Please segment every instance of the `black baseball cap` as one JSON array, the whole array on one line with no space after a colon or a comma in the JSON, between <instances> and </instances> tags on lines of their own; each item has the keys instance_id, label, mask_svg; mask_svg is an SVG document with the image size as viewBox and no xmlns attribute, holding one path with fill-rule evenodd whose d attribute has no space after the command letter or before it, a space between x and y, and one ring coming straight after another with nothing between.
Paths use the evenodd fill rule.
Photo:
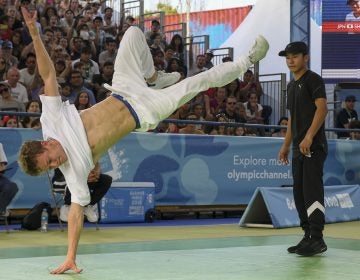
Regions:
<instances>
[{"instance_id":1,"label":"black baseball cap","mask_svg":"<svg viewBox=\"0 0 360 280\"><path fill-rule=\"evenodd\" d=\"M345 101L348 102L350 101L355 102L357 101L355 96L353 95L348 95L347 97L346 95Z\"/></svg>"},{"instance_id":2,"label":"black baseball cap","mask_svg":"<svg viewBox=\"0 0 360 280\"><path fill-rule=\"evenodd\" d=\"M347 5L349 5L354 2L359 2L360 0L347 0Z\"/></svg>"},{"instance_id":3,"label":"black baseball cap","mask_svg":"<svg viewBox=\"0 0 360 280\"><path fill-rule=\"evenodd\" d=\"M278 55L281 56L285 56L288 54L297 54L301 53L305 55L308 54L308 47L305 43L301 41L296 41L298 42L293 42L288 44L285 49L285 50L280 51Z\"/></svg>"}]
</instances>

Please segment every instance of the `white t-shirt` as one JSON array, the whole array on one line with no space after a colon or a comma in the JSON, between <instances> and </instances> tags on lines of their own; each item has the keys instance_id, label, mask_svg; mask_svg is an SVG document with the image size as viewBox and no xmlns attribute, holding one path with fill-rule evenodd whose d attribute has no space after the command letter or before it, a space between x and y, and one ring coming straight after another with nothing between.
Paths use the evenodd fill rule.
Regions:
<instances>
[{"instance_id":1,"label":"white t-shirt","mask_svg":"<svg viewBox=\"0 0 360 280\"><path fill-rule=\"evenodd\" d=\"M250 118L255 118L256 116L255 112L252 113L248 107L247 104L248 106L248 102L245 102L244 104L246 116ZM261 104L257 104L258 111L262 111L263 109L262 105Z\"/></svg>"},{"instance_id":2,"label":"white t-shirt","mask_svg":"<svg viewBox=\"0 0 360 280\"><path fill-rule=\"evenodd\" d=\"M352 12L351 12L347 14L345 20L346 21L360 21L360 17L355 17L354 13Z\"/></svg>"},{"instance_id":3,"label":"white t-shirt","mask_svg":"<svg viewBox=\"0 0 360 280\"><path fill-rule=\"evenodd\" d=\"M33 82L35 77L35 72L34 74L30 74L27 69L28 68L24 68L19 70L20 76L19 82L24 83L26 87L30 87Z\"/></svg>"},{"instance_id":4,"label":"white t-shirt","mask_svg":"<svg viewBox=\"0 0 360 280\"><path fill-rule=\"evenodd\" d=\"M27 90L22 84L18 82L16 85L16 87L11 87L11 94L14 99L18 101L23 103L27 103L29 101L28 99L28 95ZM7 80L4 82L8 82Z\"/></svg>"},{"instance_id":5,"label":"white t-shirt","mask_svg":"<svg viewBox=\"0 0 360 280\"><path fill-rule=\"evenodd\" d=\"M358 22L360 21L360 17L355 17L354 13L352 12L351 12L347 14L345 20L347 22ZM354 32L348 32L348 34L357 34Z\"/></svg>"},{"instance_id":6,"label":"white t-shirt","mask_svg":"<svg viewBox=\"0 0 360 280\"><path fill-rule=\"evenodd\" d=\"M63 103L60 96L48 96L40 95L40 99L42 103L42 114L40 119L42 126L43 136L45 140L52 138L60 142L66 153L68 161L59 167L64 175L67 185L71 194L71 201L84 206L90 203L90 194L87 182L88 175L94 167L91 150L88 143L86 133L80 116L75 106L67 101Z\"/></svg>"}]
</instances>

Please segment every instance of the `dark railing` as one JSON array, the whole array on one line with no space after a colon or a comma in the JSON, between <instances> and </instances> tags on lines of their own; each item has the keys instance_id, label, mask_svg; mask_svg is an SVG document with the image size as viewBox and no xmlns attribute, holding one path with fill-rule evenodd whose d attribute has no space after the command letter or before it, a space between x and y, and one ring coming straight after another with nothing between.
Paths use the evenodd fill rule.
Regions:
<instances>
[{"instance_id":1,"label":"dark railing","mask_svg":"<svg viewBox=\"0 0 360 280\"><path fill-rule=\"evenodd\" d=\"M196 62L196 59L197 55L201 55L205 54L206 50L209 49L209 35L195 35L197 36L186 37L185 40L185 47L187 51L188 61L187 60L187 65L191 65L191 62Z\"/></svg>"},{"instance_id":2,"label":"dark railing","mask_svg":"<svg viewBox=\"0 0 360 280\"><path fill-rule=\"evenodd\" d=\"M213 52L214 56L212 60L212 62L215 66L216 65L223 63L222 59L225 57L230 57L233 61L234 49L231 47L228 47L224 48L217 48L211 49Z\"/></svg>"},{"instance_id":3,"label":"dark railing","mask_svg":"<svg viewBox=\"0 0 360 280\"><path fill-rule=\"evenodd\" d=\"M273 129L277 129L286 128L285 126L274 125L254 124L243 123L233 122L227 122L205 121L188 120L170 119L166 119L161 122L167 123L192 124L198 124L210 126L217 126L238 127L253 128L260 129L264 129L269 131ZM0 111L0 116L14 116L23 117L27 116L32 117L39 117L42 115L38 113L17 112L9 111ZM360 129L355 129L335 128L325 128L325 131L330 132L360 132ZM331 138L333 137L328 137Z\"/></svg>"},{"instance_id":4,"label":"dark railing","mask_svg":"<svg viewBox=\"0 0 360 280\"><path fill-rule=\"evenodd\" d=\"M162 33L163 31L163 27L165 20L165 13L162 11L156 11L158 12L154 12L143 14L142 20L140 24L140 28L145 32L150 31L151 29L151 24L152 20L158 20L160 23Z\"/></svg>"},{"instance_id":5,"label":"dark railing","mask_svg":"<svg viewBox=\"0 0 360 280\"><path fill-rule=\"evenodd\" d=\"M270 119L269 124L277 124L280 118L287 115L286 112L286 74L282 73L275 73L273 74L268 74L260 75L259 80L260 78L260 83L264 94L260 98L260 104L270 106L272 109L272 114L270 115Z\"/></svg>"},{"instance_id":6,"label":"dark railing","mask_svg":"<svg viewBox=\"0 0 360 280\"><path fill-rule=\"evenodd\" d=\"M186 23L182 23L164 25L162 26L162 30L166 37L166 41L170 43L172 38L175 34L179 34L182 38L186 38Z\"/></svg>"},{"instance_id":7,"label":"dark railing","mask_svg":"<svg viewBox=\"0 0 360 280\"><path fill-rule=\"evenodd\" d=\"M126 18L126 16L131 16L135 18L135 25L139 26L143 31L144 25L143 27L144 21L144 1L142 0L137 0L127 1L121 0L119 4L120 5L118 8L120 12L119 16L120 15L121 15ZM117 18L115 19L117 23L120 22L120 17L118 20ZM112 1L115 2L117 1Z\"/></svg>"}]
</instances>

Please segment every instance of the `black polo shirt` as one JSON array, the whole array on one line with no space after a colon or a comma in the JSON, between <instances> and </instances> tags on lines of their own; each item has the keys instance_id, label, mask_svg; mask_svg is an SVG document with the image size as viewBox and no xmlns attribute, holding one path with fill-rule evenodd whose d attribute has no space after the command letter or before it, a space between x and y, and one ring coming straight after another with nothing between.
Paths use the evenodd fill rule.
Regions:
<instances>
[{"instance_id":1,"label":"black polo shirt","mask_svg":"<svg viewBox=\"0 0 360 280\"><path fill-rule=\"evenodd\" d=\"M294 152L299 152L299 145L304 138L308 130L312 123L316 109L315 100L318 98L326 98L325 86L322 77L310 70L306 71L298 81L293 80L288 84L287 91L287 108L290 112L291 120L291 127L293 147ZM314 137L313 142L310 148L311 151L319 149L323 149L327 153L327 142L325 134L324 123Z\"/></svg>"}]
</instances>

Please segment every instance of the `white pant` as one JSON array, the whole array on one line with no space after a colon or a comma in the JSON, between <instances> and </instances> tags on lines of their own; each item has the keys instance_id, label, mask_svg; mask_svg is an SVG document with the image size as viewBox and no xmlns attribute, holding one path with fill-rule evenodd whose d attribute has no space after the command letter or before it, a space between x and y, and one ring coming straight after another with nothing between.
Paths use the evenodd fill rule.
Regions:
<instances>
[{"instance_id":1,"label":"white pant","mask_svg":"<svg viewBox=\"0 0 360 280\"><path fill-rule=\"evenodd\" d=\"M117 55L114 68L115 70L112 82L112 86L104 85L115 94L121 95L133 108L138 116L140 123L140 127L136 131L145 131L155 128L159 122L171 115L175 110L193 98L199 93L213 87L220 87L226 85L243 74L251 64L247 56L242 56L235 62L228 62L215 66L209 70L183 80L167 88L155 90L147 86L144 78L150 78L155 72L152 57L143 32L138 27L130 27L126 32L121 42Z\"/></svg>"}]
</instances>

